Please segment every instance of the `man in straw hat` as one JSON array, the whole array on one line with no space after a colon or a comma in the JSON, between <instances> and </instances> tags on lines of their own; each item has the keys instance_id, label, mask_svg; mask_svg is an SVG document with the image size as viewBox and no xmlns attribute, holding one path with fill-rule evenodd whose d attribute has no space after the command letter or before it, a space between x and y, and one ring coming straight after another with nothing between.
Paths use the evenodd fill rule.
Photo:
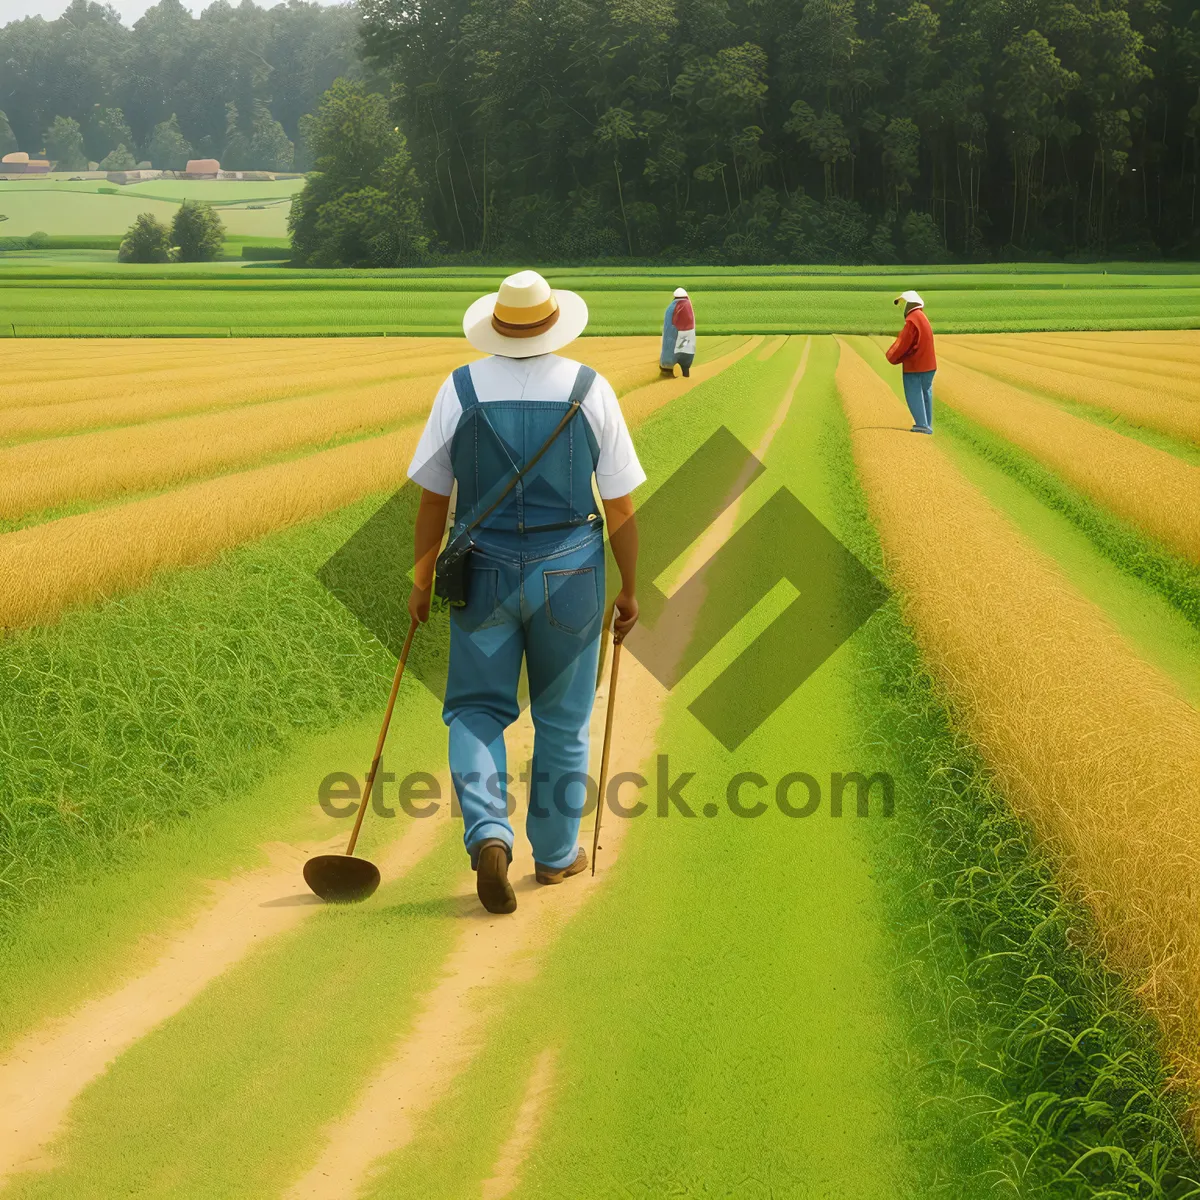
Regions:
<instances>
[{"instance_id":1,"label":"man in straw hat","mask_svg":"<svg viewBox=\"0 0 1200 1200\"><path fill-rule=\"evenodd\" d=\"M911 431L932 435L932 413L933 381L937 366L932 328L925 314L923 300L915 290L906 290L893 300L895 305L904 302L905 321L901 332L886 353L887 360L894 365L902 364L905 398L914 422Z\"/></svg>"},{"instance_id":2,"label":"man in straw hat","mask_svg":"<svg viewBox=\"0 0 1200 1200\"><path fill-rule=\"evenodd\" d=\"M491 356L455 370L440 388L408 473L423 488L415 532L415 579L408 610L420 622L428 617L436 561L444 534L452 487L458 487L453 538L466 528L473 543L463 606L452 607L449 672L444 705L451 773L465 823L464 841L477 875L477 894L489 913L511 913L517 901L508 877L514 837L510 823L504 730L519 716L518 681L525 661L535 735L526 827L539 883L555 884L582 871L589 860L577 841L580 818L588 800L589 722L594 700L605 599L603 521L596 511L593 482L600 497L621 582L614 615L615 636L622 639L638 618L635 590L637 533L630 494L645 478L612 386L591 369L554 354L582 334L589 317L585 301L573 292L552 289L537 272L522 270L470 306L462 324L469 343Z\"/></svg>"},{"instance_id":3,"label":"man in straw hat","mask_svg":"<svg viewBox=\"0 0 1200 1200\"><path fill-rule=\"evenodd\" d=\"M683 377L688 377L696 353L696 325L693 307L687 292L682 286L675 290L672 301L668 305L664 315L662 343L660 357L660 367L663 374L673 376L675 365L679 363Z\"/></svg>"}]
</instances>

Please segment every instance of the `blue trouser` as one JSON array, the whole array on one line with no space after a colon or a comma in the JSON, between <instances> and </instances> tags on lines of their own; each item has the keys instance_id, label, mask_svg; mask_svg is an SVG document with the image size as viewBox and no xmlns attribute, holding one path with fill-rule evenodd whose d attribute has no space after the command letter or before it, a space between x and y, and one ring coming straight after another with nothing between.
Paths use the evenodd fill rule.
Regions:
<instances>
[{"instance_id":1,"label":"blue trouser","mask_svg":"<svg viewBox=\"0 0 1200 1200\"><path fill-rule=\"evenodd\" d=\"M934 370L920 372L905 372L902 377L906 401L915 425L925 429L932 430L932 407Z\"/></svg>"},{"instance_id":2,"label":"blue trouser","mask_svg":"<svg viewBox=\"0 0 1200 1200\"><path fill-rule=\"evenodd\" d=\"M490 837L502 840L511 852L514 837L509 818L509 794L504 731L519 716L518 689L522 659L526 664L535 737L526 830L537 864L560 868L575 861L580 820L588 797L589 724L594 700L605 589L603 532L589 529L569 535L474 535L478 548L473 552L467 606L452 610L449 670L443 716L449 728L449 766L465 824L464 841L475 865L479 844Z\"/></svg>"}]
</instances>

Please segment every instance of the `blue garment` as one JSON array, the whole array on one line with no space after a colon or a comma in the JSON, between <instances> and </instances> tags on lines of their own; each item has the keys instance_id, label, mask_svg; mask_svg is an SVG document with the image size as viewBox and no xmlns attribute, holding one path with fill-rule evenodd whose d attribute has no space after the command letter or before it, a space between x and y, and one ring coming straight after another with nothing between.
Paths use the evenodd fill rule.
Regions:
<instances>
[{"instance_id":1,"label":"blue garment","mask_svg":"<svg viewBox=\"0 0 1200 1200\"><path fill-rule=\"evenodd\" d=\"M922 429L932 431L932 410L934 370L920 372L905 372L902 377L906 402L912 416L914 424Z\"/></svg>"},{"instance_id":2,"label":"blue garment","mask_svg":"<svg viewBox=\"0 0 1200 1200\"><path fill-rule=\"evenodd\" d=\"M677 361L675 351L678 332L673 325L673 315L678 302L678 298L673 298L666 308L664 317L660 358L660 366L664 369L672 369Z\"/></svg>"},{"instance_id":3,"label":"blue garment","mask_svg":"<svg viewBox=\"0 0 1200 1200\"><path fill-rule=\"evenodd\" d=\"M569 865L576 858L578 830L587 796L589 725L594 698L605 592L603 538L590 485L600 448L580 412L504 503L472 535L475 542L466 607L451 609L450 661L443 717L449 729L449 766L464 820L464 842L474 861L481 841L496 837L512 850L513 833L507 812L510 786L503 732L520 714L517 693L523 659L526 665L535 738L526 829L536 862L554 868ZM455 527L469 522L541 447L569 407L570 401L493 401L480 405L467 368L453 375L463 411L450 449L459 496ZM582 367L572 397L584 395L595 374Z\"/></svg>"}]
</instances>

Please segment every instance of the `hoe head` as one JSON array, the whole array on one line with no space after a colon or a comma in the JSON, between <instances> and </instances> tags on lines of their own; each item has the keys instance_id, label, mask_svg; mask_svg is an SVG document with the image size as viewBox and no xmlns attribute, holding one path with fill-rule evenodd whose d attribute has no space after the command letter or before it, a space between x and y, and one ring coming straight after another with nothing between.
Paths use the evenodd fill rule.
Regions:
<instances>
[{"instance_id":1,"label":"hoe head","mask_svg":"<svg viewBox=\"0 0 1200 1200\"><path fill-rule=\"evenodd\" d=\"M364 900L375 892L380 882L380 873L374 864L365 859L349 855L327 854L313 857L306 861L303 868L303 876L310 889L324 901L339 903L349 903Z\"/></svg>"}]
</instances>

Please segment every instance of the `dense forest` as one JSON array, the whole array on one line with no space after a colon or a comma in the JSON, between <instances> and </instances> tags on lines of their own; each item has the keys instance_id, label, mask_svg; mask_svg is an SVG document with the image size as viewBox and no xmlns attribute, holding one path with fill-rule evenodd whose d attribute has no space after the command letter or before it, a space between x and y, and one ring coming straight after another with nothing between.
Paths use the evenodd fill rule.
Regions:
<instances>
[{"instance_id":1,"label":"dense forest","mask_svg":"<svg viewBox=\"0 0 1200 1200\"><path fill-rule=\"evenodd\" d=\"M130 166L143 159L163 168L181 168L188 157L216 157L229 169L303 170L306 150L299 136L300 121L337 77L360 75L356 10L294 0L269 10L245 1L237 6L218 0L195 19L179 0L161 0L129 29L109 6L87 0L73 0L57 21L36 17L8 22L0 31L0 154L15 149L47 155L71 171L114 155Z\"/></svg>"},{"instance_id":2,"label":"dense forest","mask_svg":"<svg viewBox=\"0 0 1200 1200\"><path fill-rule=\"evenodd\" d=\"M393 263L441 254L548 260L663 257L714 262L915 262L1070 256L1194 256L1200 253L1196 198L1200 168L1200 16L1183 0L370 0L330 8L295 0L269 9L217 0L194 20L177 0L162 0L130 29L99 4L75 0L60 20L14 20L0 31L0 145L99 161L119 147L169 167L185 152L218 157L227 167L326 169L294 216L308 260Z\"/></svg>"},{"instance_id":3,"label":"dense forest","mask_svg":"<svg viewBox=\"0 0 1200 1200\"><path fill-rule=\"evenodd\" d=\"M457 251L517 249L549 258L668 255L729 261L925 261L1070 255L1193 255L1200 251L1197 229L1200 23L1190 0L362 0L365 59L394 80L393 111L406 137L436 236Z\"/></svg>"}]
</instances>

